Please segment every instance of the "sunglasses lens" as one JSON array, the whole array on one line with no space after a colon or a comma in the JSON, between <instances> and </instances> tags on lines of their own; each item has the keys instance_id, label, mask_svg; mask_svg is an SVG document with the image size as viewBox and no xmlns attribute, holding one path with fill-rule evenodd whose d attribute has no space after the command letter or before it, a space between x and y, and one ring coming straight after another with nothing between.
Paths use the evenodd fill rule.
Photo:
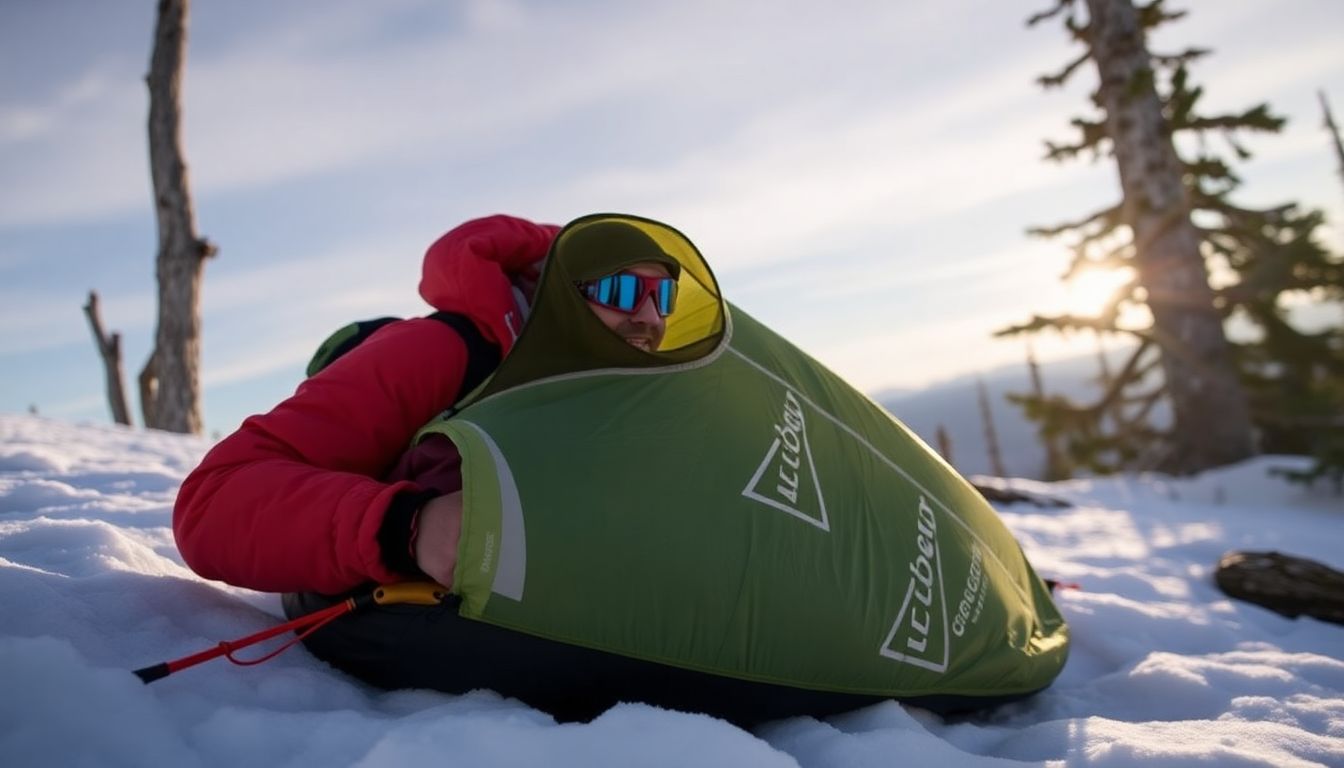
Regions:
<instances>
[{"instance_id":1,"label":"sunglasses lens","mask_svg":"<svg viewBox=\"0 0 1344 768\"><path fill-rule=\"evenodd\" d=\"M623 273L614 276L617 286L617 293L613 305L624 312L633 312L642 297L641 283L637 276L629 273Z\"/></svg>"},{"instance_id":2,"label":"sunglasses lens","mask_svg":"<svg viewBox=\"0 0 1344 768\"><path fill-rule=\"evenodd\" d=\"M671 278L663 278L658 282L657 289L657 307L660 315L665 317L669 315L674 311L677 291L677 282Z\"/></svg>"},{"instance_id":3,"label":"sunglasses lens","mask_svg":"<svg viewBox=\"0 0 1344 768\"><path fill-rule=\"evenodd\" d=\"M609 277L605 277L598 280L592 281L584 285L586 297L590 300L603 305L611 305L611 295L614 281Z\"/></svg>"}]
</instances>

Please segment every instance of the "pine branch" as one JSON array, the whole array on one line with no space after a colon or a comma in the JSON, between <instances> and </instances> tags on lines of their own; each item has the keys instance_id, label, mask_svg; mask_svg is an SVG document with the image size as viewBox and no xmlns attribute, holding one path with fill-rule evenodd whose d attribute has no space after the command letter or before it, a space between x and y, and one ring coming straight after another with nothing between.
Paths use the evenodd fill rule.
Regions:
<instances>
[{"instance_id":1,"label":"pine branch","mask_svg":"<svg viewBox=\"0 0 1344 768\"><path fill-rule=\"evenodd\" d=\"M1133 351L1120 371L1112 380L1109 386L1097 403L1089 408L1099 413L1110 407L1120 395L1124 388L1134 379L1134 375L1139 359L1149 349L1151 342L1147 339L1143 339L1137 348Z\"/></svg>"},{"instance_id":2,"label":"pine branch","mask_svg":"<svg viewBox=\"0 0 1344 768\"><path fill-rule=\"evenodd\" d=\"M1140 25L1146 31L1150 31L1164 23L1181 19L1186 15L1187 11L1167 11L1163 6L1164 0L1154 0L1147 5L1140 5L1136 3L1135 7Z\"/></svg>"},{"instance_id":3,"label":"pine branch","mask_svg":"<svg viewBox=\"0 0 1344 768\"><path fill-rule=\"evenodd\" d=\"M1072 12L1075 0L1056 0L1055 6L1047 10L1035 13L1027 19L1026 26L1031 27L1041 22L1054 18L1067 10Z\"/></svg>"},{"instance_id":4,"label":"pine branch","mask_svg":"<svg viewBox=\"0 0 1344 768\"><path fill-rule=\"evenodd\" d=\"M1058 225L1045 227L1032 227L1027 230L1027 234L1037 237L1051 238L1070 231L1084 229L1097 222L1114 222L1118 223L1122 209L1121 204L1116 204L1093 212L1078 220L1065 222Z\"/></svg>"},{"instance_id":5,"label":"pine branch","mask_svg":"<svg viewBox=\"0 0 1344 768\"><path fill-rule=\"evenodd\" d=\"M1160 372L1161 360L1161 355L1154 353L1147 362L1137 369L1136 374L1136 378L1142 380L1155 372ZM1156 347L1151 348L1156 352Z\"/></svg>"},{"instance_id":6,"label":"pine branch","mask_svg":"<svg viewBox=\"0 0 1344 768\"><path fill-rule=\"evenodd\" d=\"M1246 130L1269 133L1278 133L1286 123L1285 118L1271 114L1268 105L1262 103L1240 114L1226 114L1208 117L1195 116L1176 128L1202 133L1215 130L1223 131Z\"/></svg>"},{"instance_id":7,"label":"pine branch","mask_svg":"<svg viewBox=\"0 0 1344 768\"><path fill-rule=\"evenodd\" d=\"M1091 58L1091 51L1090 47L1060 70L1053 74L1039 76L1036 81L1042 88L1048 89L1062 87L1074 72Z\"/></svg>"},{"instance_id":8,"label":"pine branch","mask_svg":"<svg viewBox=\"0 0 1344 768\"><path fill-rule=\"evenodd\" d=\"M1147 339L1150 333L1148 329L1129 329L1116 327L1105 322L1102 318L1081 316L1072 314L1063 314L1054 316L1032 315L1031 319L1025 323L1004 328L994 331L992 335L998 339L1028 333L1036 333L1048 329L1063 333L1086 330L1129 334L1141 339Z\"/></svg>"},{"instance_id":9,"label":"pine branch","mask_svg":"<svg viewBox=\"0 0 1344 768\"><path fill-rule=\"evenodd\" d=\"M1186 174L1199 180L1206 180L1221 183L1229 187L1214 195L1224 195L1240 184L1240 180L1226 163L1219 158L1209 155L1202 155L1191 161L1182 161L1181 165Z\"/></svg>"},{"instance_id":10,"label":"pine branch","mask_svg":"<svg viewBox=\"0 0 1344 768\"><path fill-rule=\"evenodd\" d=\"M1112 270L1128 265L1132 260L1132 243L1126 238L1098 255L1094 253L1094 247L1108 239L1117 239L1121 237L1119 229L1123 222L1123 209L1118 205L1102 213L1099 219L1094 217L1084 224L1075 227L1059 230L1059 232L1081 230L1078 240L1069 246L1074 256L1061 279L1070 280L1078 270L1091 268ZM1042 237L1049 234L1042 229L1028 232Z\"/></svg>"},{"instance_id":11,"label":"pine branch","mask_svg":"<svg viewBox=\"0 0 1344 768\"><path fill-rule=\"evenodd\" d=\"M1304 274L1288 259L1283 258L1277 253L1269 253L1255 259L1251 267L1242 270L1240 281L1216 291L1220 298L1235 305L1248 305L1259 300L1265 301L1271 308L1275 308L1277 295L1286 291L1310 289L1318 283L1314 275ZM1262 322L1269 319L1262 317Z\"/></svg>"},{"instance_id":12,"label":"pine branch","mask_svg":"<svg viewBox=\"0 0 1344 768\"><path fill-rule=\"evenodd\" d=\"M1183 64L1178 64L1170 76L1170 88L1168 93L1161 96L1164 116L1173 132L1181 130L1189 121L1194 114L1199 101L1203 95L1203 88L1199 86L1190 87L1188 68Z\"/></svg>"},{"instance_id":13,"label":"pine branch","mask_svg":"<svg viewBox=\"0 0 1344 768\"><path fill-rule=\"evenodd\" d=\"M1093 254L1092 247L1111 233L1099 233L1095 236L1082 239L1072 247L1073 257L1066 271L1061 275L1061 279L1067 281L1073 278L1080 270L1093 269L1112 271L1131 265L1134 257L1132 243L1127 240L1097 255Z\"/></svg>"},{"instance_id":14,"label":"pine branch","mask_svg":"<svg viewBox=\"0 0 1344 768\"><path fill-rule=\"evenodd\" d=\"M1101 155L1101 143L1109 138L1103 121L1092 121L1084 118L1076 117L1069 122L1078 129L1081 136L1080 140L1071 144L1059 144L1049 140L1045 141L1047 152L1044 159L1059 162L1073 158L1085 150L1092 150L1094 160Z\"/></svg>"},{"instance_id":15,"label":"pine branch","mask_svg":"<svg viewBox=\"0 0 1344 768\"><path fill-rule=\"evenodd\" d=\"M1134 427L1147 426L1147 419L1152 409L1167 393L1166 386L1162 385L1126 401L1125 405L1137 404L1141 406L1135 413L1127 417ZM1162 434L1159 430L1149 429L1150 434L1157 435Z\"/></svg>"},{"instance_id":16,"label":"pine branch","mask_svg":"<svg viewBox=\"0 0 1344 768\"><path fill-rule=\"evenodd\" d=\"M1210 195L1202 190L1193 190L1191 196L1193 207L1200 210L1206 210L1219 214L1228 222L1242 225L1241 229L1259 229L1265 226L1282 227L1292 211L1297 207L1295 203L1286 203L1263 209L1244 208L1229 202L1220 195ZM1233 237L1242 238L1247 234L1236 227L1208 228L1203 231L1216 232L1223 232Z\"/></svg>"},{"instance_id":17,"label":"pine branch","mask_svg":"<svg viewBox=\"0 0 1344 768\"><path fill-rule=\"evenodd\" d=\"M1142 331L1130 331L1136 335L1150 338L1160 346L1164 354L1170 354L1178 358L1200 375L1213 378L1214 373L1206 361L1192 352L1188 345L1158 327L1154 326ZM1148 302L1150 306L1156 301L1166 300L1175 303L1181 303L1179 298L1168 297L1155 297L1149 293Z\"/></svg>"},{"instance_id":18,"label":"pine branch","mask_svg":"<svg viewBox=\"0 0 1344 768\"><path fill-rule=\"evenodd\" d=\"M1243 146L1231 132L1225 132L1223 137L1227 144L1232 148L1238 159L1242 161L1249 160L1252 156L1251 152Z\"/></svg>"},{"instance_id":19,"label":"pine branch","mask_svg":"<svg viewBox=\"0 0 1344 768\"><path fill-rule=\"evenodd\" d=\"M1200 48L1188 48L1175 54L1166 54L1150 53L1151 60L1161 66L1172 68L1181 68L1186 64L1212 54L1212 49Z\"/></svg>"}]
</instances>

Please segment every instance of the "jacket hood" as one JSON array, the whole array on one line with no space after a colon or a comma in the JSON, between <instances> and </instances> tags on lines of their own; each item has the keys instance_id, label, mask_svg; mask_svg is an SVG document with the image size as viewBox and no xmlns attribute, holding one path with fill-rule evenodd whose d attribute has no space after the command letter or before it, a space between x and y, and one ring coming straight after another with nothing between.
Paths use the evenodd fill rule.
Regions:
<instances>
[{"instance_id":1,"label":"jacket hood","mask_svg":"<svg viewBox=\"0 0 1344 768\"><path fill-rule=\"evenodd\" d=\"M584 216L569 223L555 236L540 279L532 312L512 354L507 355L490 381L477 394L475 399L544 377L605 368L653 368L687 363L700 359L718 347L727 327L727 311L714 276L702 255L685 235L664 223L628 214L603 213ZM632 347L601 323L575 286L579 282L648 260L666 265L678 281L677 310L669 317L660 349L651 352Z\"/></svg>"},{"instance_id":2,"label":"jacket hood","mask_svg":"<svg viewBox=\"0 0 1344 768\"><path fill-rule=\"evenodd\" d=\"M560 229L557 225L540 224L516 217L498 214L468 221L444 234L428 248L424 258L419 289L422 298L437 310L459 313L469 318L487 339L498 345L502 354L508 353L521 332L528 308L515 294L514 285L520 278L530 281L537 279L551 244Z\"/></svg>"}]
</instances>

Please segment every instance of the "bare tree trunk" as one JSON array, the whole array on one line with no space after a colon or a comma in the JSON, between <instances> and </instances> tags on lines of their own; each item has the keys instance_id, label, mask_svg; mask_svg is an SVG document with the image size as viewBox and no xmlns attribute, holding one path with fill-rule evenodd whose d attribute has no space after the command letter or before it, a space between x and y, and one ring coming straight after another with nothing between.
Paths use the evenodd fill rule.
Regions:
<instances>
[{"instance_id":1,"label":"bare tree trunk","mask_svg":"<svg viewBox=\"0 0 1344 768\"><path fill-rule=\"evenodd\" d=\"M1124 199L1125 220L1134 234L1138 272L1154 319L1154 331L1162 343L1162 366L1173 409L1174 429L1171 472L1192 472L1246 458L1255 452L1254 433L1246 400L1208 281L1199 232L1192 223L1190 203L1182 179L1182 171L1154 84L1150 57L1132 0L1087 0L1090 16L1087 37L1099 75L1098 102L1106 112L1106 130L1113 143Z\"/></svg>"},{"instance_id":2,"label":"bare tree trunk","mask_svg":"<svg viewBox=\"0 0 1344 768\"><path fill-rule=\"evenodd\" d=\"M1342 179L1344 179L1344 144L1341 140L1339 129L1333 119L1324 91L1318 91L1318 95L1324 114L1324 126L1331 135L1338 165L1338 171Z\"/></svg>"},{"instance_id":3,"label":"bare tree trunk","mask_svg":"<svg viewBox=\"0 0 1344 768\"><path fill-rule=\"evenodd\" d=\"M87 302L83 309L90 323L97 347L104 365L108 400L114 423L130 426L131 424L125 391L119 333L112 333L110 337L105 333L100 319L98 296L96 292L91 290Z\"/></svg>"},{"instance_id":4,"label":"bare tree trunk","mask_svg":"<svg viewBox=\"0 0 1344 768\"><path fill-rule=\"evenodd\" d=\"M939 423L936 429L936 440L938 452L949 465L954 465L951 439L943 424Z\"/></svg>"},{"instance_id":5,"label":"bare tree trunk","mask_svg":"<svg viewBox=\"0 0 1344 768\"><path fill-rule=\"evenodd\" d=\"M197 236L180 137L180 96L189 0L160 0L151 65L147 80L151 100L148 124L151 169L159 236L156 270L159 314L154 347L139 377L143 413L146 427L199 435L203 430L199 374L200 348L200 288L204 259L214 254L214 245Z\"/></svg>"},{"instance_id":6,"label":"bare tree trunk","mask_svg":"<svg viewBox=\"0 0 1344 768\"><path fill-rule=\"evenodd\" d=\"M1107 357L1101 332L1094 329L1093 333L1096 346L1100 376L1099 380L1103 390L1109 387L1112 381L1112 373L1110 369L1110 363Z\"/></svg>"},{"instance_id":7,"label":"bare tree trunk","mask_svg":"<svg viewBox=\"0 0 1344 768\"><path fill-rule=\"evenodd\" d=\"M992 474L997 477L1006 477L1006 471L1003 465L997 435L993 421L991 408L986 387L982 379L977 379L977 392L985 439Z\"/></svg>"},{"instance_id":8,"label":"bare tree trunk","mask_svg":"<svg viewBox=\"0 0 1344 768\"><path fill-rule=\"evenodd\" d=\"M1070 463L1064 457L1053 434L1042 434L1041 439L1046 452L1045 479L1051 481L1068 479L1072 475ZM1034 355L1034 350L1029 343L1027 349L1027 362L1033 394L1037 400L1044 401L1045 395L1042 379L1038 363Z\"/></svg>"}]
</instances>

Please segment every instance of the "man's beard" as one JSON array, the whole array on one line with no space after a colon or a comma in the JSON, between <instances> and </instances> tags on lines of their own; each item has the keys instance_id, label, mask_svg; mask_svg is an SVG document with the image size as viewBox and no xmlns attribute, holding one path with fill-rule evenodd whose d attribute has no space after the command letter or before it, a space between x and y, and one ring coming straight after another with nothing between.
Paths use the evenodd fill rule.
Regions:
<instances>
[{"instance_id":1,"label":"man's beard","mask_svg":"<svg viewBox=\"0 0 1344 768\"><path fill-rule=\"evenodd\" d=\"M655 351L661 340L656 327L645 323L626 320L622 322L616 330L619 335L630 345L645 351Z\"/></svg>"}]
</instances>

